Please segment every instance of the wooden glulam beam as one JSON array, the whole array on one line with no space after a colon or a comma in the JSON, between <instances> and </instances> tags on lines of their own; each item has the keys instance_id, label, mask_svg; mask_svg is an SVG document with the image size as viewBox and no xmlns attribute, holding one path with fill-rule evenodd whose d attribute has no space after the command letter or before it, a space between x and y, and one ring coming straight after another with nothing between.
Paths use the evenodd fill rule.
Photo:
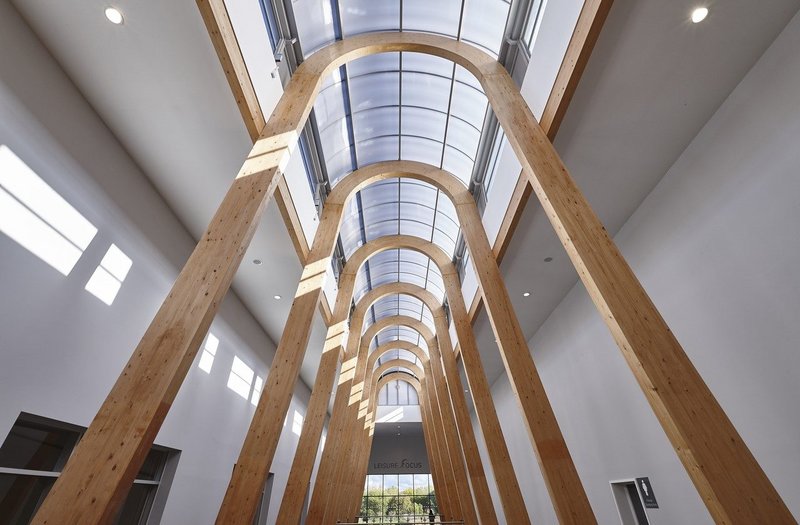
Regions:
<instances>
[{"instance_id":1,"label":"wooden glulam beam","mask_svg":"<svg viewBox=\"0 0 800 525\"><path fill-rule=\"evenodd\" d=\"M549 96L539 123L551 142L555 140L558 131L575 92L613 4L613 0L587 0L583 6ZM498 233L493 244L493 248L498 264L502 262L532 192L532 187L522 169L521 170ZM469 311L473 325L481 309L483 299L478 289L474 295Z\"/></svg>"},{"instance_id":2,"label":"wooden glulam beam","mask_svg":"<svg viewBox=\"0 0 800 525\"><path fill-rule=\"evenodd\" d=\"M376 53L406 51L426 53L454 61L472 73L480 82L551 223L623 353L690 476L715 520L733 523L795 523L786 506L698 374L570 176L505 70L491 57L471 45L435 35L407 32L365 34L339 41L312 54L296 72L212 222L210 229L186 265L145 337L34 519L36 524L66 521L99 522L113 516L152 442L240 262L268 198L273 192L315 100L323 76L345 62ZM248 484L262 491L255 474L268 467L271 457L264 467L246 463ZM564 498L558 495L555 503L559 519L571 522L576 518L568 509L558 509ZM272 402L276 413L286 404L280 396ZM243 512L238 520L225 523L250 523ZM515 339L520 339L516 329L509 332ZM564 485L561 479L551 489Z\"/></svg>"},{"instance_id":3,"label":"wooden glulam beam","mask_svg":"<svg viewBox=\"0 0 800 525\"><path fill-rule=\"evenodd\" d=\"M449 404L449 397L442 397L442 391L436 386L437 379L441 385L440 370L436 370L436 359L434 355L438 348L438 343L432 330L419 320L399 315L383 319L380 328L369 328L362 339L359 354L359 361L368 362L368 353L372 339L386 327L397 326L405 326L418 332L425 341L431 356L424 364L425 401L432 420L439 423L432 428L432 436L439 451L440 463L445 475L444 484L446 500L448 504L443 514L447 519L464 520L466 524L477 523L472 498L467 480L461 451L454 438L451 421L452 410ZM353 464L360 464L366 454L363 430L364 420L356 413L355 424L351 426L352 432L347 436L358 445L355 449L359 452L353 457ZM358 484L357 480L349 482L345 476L345 492L353 494ZM367 367L357 367L357 381L366 381ZM348 519L352 517L346 515L334 516ZM386 285L383 290L391 289L392 285Z\"/></svg>"},{"instance_id":4,"label":"wooden glulam beam","mask_svg":"<svg viewBox=\"0 0 800 525\"><path fill-rule=\"evenodd\" d=\"M491 451L490 455L503 502L507 520L525 524L529 520L491 399L489 388L478 356L478 365L468 371L474 391L480 398L476 405L485 440ZM451 299L452 313L459 329L459 337L474 350L474 355L478 355L471 330L463 330L466 320L457 273L446 254L434 244L415 237L405 236L390 236L372 240L354 253L341 275L347 283L352 282L352 276L367 258L387 249L402 248L413 250L428 256L437 266L443 276L447 294ZM414 170L416 174L405 174L438 186L449 196L463 205L474 208L475 204L468 195L464 186L453 175L419 163L404 162L400 163L388 163L357 171L345 178L337 187L343 193L353 193L368 184L387 177L395 177L403 174L402 170ZM353 317L354 326L359 326L365 314L365 308L357 309ZM392 289L396 292L400 290L412 291L414 286L406 283ZM344 198L340 193L333 198L337 202ZM333 422L339 413L334 409ZM340 298L343 290L350 290L344 286L340 291ZM325 458L319 469L322 473ZM343 438L335 442L349 442ZM462 305L459 311L458 304Z\"/></svg>"},{"instance_id":5,"label":"wooden glulam beam","mask_svg":"<svg viewBox=\"0 0 800 525\"><path fill-rule=\"evenodd\" d=\"M558 130L614 0L588 0L583 6L549 97L544 109L540 124L552 142ZM247 129L254 141L264 124L264 118L223 0L196 0ZM498 263L502 261L530 196L532 187L521 170L518 181L493 246ZM292 198L285 181L281 181L275 196L278 205L301 263L305 262L309 251ZM473 325L482 306L482 297L477 290L469 310ZM330 324L331 315L324 300L321 304L321 312L326 323Z\"/></svg>"},{"instance_id":6,"label":"wooden glulam beam","mask_svg":"<svg viewBox=\"0 0 800 525\"><path fill-rule=\"evenodd\" d=\"M395 325L406 326L419 332L428 344L436 344L432 333L421 321L405 316L395 316L381 319L370 327L360 339L351 338L347 345L358 349L349 351L356 355L356 367L348 402L343 411L343 416L347 422L339 442L345 445L336 456L333 472L337 473L320 501L326 501L322 523L329 523L348 518L344 513L348 509L340 495L343 487L351 486L352 481L349 476L350 466L358 462L363 450L361 429L364 425L359 413L366 373L367 356L371 342L382 330ZM451 450L442 428L434 426L431 430L431 436L434 447L438 451L443 473L443 483L439 488L444 508L444 515L450 519L462 519L462 499ZM367 304L377 296L373 294L372 298L360 301L362 307L356 309L352 323L354 327L362 326ZM435 390L431 389L429 409L432 419L442 421L442 416L439 404L434 396ZM312 510L316 507L312 496Z\"/></svg>"},{"instance_id":7,"label":"wooden glulam beam","mask_svg":"<svg viewBox=\"0 0 800 525\"><path fill-rule=\"evenodd\" d=\"M375 302L388 295L407 295L421 300L432 310L436 323L437 329L446 329L445 315L442 306L431 293L410 283L391 283L373 289L360 300L353 317L355 330L359 327L359 323L363 323L364 315ZM452 403L442 368L439 346L439 338L434 338L432 333L421 333L428 343L431 359L425 361L426 366L430 366L427 380L432 389L431 402L435 404L432 408L433 412L441 415L445 429L457 429ZM444 432L442 440L448 454L455 478L459 503L464 519L469 523L478 522L467 478L460 438L455 432ZM356 381L366 381L371 369L370 365L372 361L369 356L363 355L358 359L366 359L363 376L357 376ZM345 480L345 494L350 489L355 494L359 487L360 478L357 474L349 483ZM369 385L365 383L365 387L361 394L361 403L367 404ZM362 456L369 451L362 445L355 461L357 465L361 460L358 455ZM424 332L425 328L422 323L412 327L418 331ZM362 347L362 351L368 351L368 347ZM369 427L369 421L365 421L365 426ZM351 515L341 516L350 519Z\"/></svg>"},{"instance_id":8,"label":"wooden glulam beam","mask_svg":"<svg viewBox=\"0 0 800 525\"><path fill-rule=\"evenodd\" d=\"M223 0L196 0L200 12L242 118L249 135L253 141L257 139L266 122L226 7ZM300 262L304 264L309 254L309 249L292 196L285 180L282 176L275 194L275 199Z\"/></svg>"}]
</instances>

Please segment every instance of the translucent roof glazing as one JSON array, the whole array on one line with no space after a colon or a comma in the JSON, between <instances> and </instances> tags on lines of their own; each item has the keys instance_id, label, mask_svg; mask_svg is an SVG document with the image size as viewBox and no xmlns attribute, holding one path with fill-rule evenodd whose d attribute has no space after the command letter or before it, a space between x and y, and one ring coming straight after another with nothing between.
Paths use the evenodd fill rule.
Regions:
<instances>
[{"instance_id":1,"label":"translucent roof glazing","mask_svg":"<svg viewBox=\"0 0 800 525\"><path fill-rule=\"evenodd\" d=\"M358 168L382 161L413 160L430 164L451 172L468 186L473 172L489 103L479 83L468 71L448 60L419 53L395 52L364 57L346 64L325 78L314 108L321 154L331 186ZM495 57L501 51L511 0L293 0L292 5L300 46L305 57L336 40L362 33L378 31L417 31L433 33L469 42ZM370 185L359 192L348 204L339 236L346 260L363 244L383 236L401 234L419 237L436 244L453 257L460 231L454 208L448 197L430 184L406 179L391 179ZM370 259L358 272L354 300L358 300L371 289L391 282L410 282L429 289L440 301L444 296L441 274L426 256L407 250L390 250ZM381 299L371 309L366 325L389 315L408 315L432 325L430 313L417 299L397 295ZM382 332L375 344L410 335L401 330ZM420 336L412 331L415 344Z\"/></svg>"},{"instance_id":2,"label":"translucent roof glazing","mask_svg":"<svg viewBox=\"0 0 800 525\"><path fill-rule=\"evenodd\" d=\"M373 370L378 368L384 363L399 359L408 361L422 368L423 364L419 360L412 352L404 349L392 349L383 354L381 357L376 360Z\"/></svg>"},{"instance_id":3,"label":"translucent roof glazing","mask_svg":"<svg viewBox=\"0 0 800 525\"><path fill-rule=\"evenodd\" d=\"M509 12L510 1L501 0L341 0L334 2L315 0L292 0L293 12L303 14L296 17L298 33L305 55L310 54L340 37L375 31L417 31L441 34L469 42L496 56L500 49L503 32Z\"/></svg>"}]
</instances>

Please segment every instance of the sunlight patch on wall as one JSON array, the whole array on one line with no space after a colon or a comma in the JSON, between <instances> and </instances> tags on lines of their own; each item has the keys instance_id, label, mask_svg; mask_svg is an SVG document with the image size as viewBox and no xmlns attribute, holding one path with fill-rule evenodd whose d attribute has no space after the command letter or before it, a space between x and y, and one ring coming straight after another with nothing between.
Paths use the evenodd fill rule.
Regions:
<instances>
[{"instance_id":1,"label":"sunlight patch on wall","mask_svg":"<svg viewBox=\"0 0 800 525\"><path fill-rule=\"evenodd\" d=\"M198 367L205 372L210 374L219 343L219 339L211 333L209 333L204 345Z\"/></svg>"},{"instance_id":2,"label":"sunlight patch on wall","mask_svg":"<svg viewBox=\"0 0 800 525\"><path fill-rule=\"evenodd\" d=\"M119 291L123 282L127 276L132 265L132 260L113 243L108 250L93 274L87 283L85 289L110 306L113 302Z\"/></svg>"},{"instance_id":3,"label":"sunlight patch on wall","mask_svg":"<svg viewBox=\"0 0 800 525\"><path fill-rule=\"evenodd\" d=\"M292 428L292 432L298 436L300 436L302 431L302 427L304 422L304 418L302 414L298 413L300 412L296 410L294 412Z\"/></svg>"},{"instance_id":4,"label":"sunlight patch on wall","mask_svg":"<svg viewBox=\"0 0 800 525\"><path fill-rule=\"evenodd\" d=\"M256 376L252 394L251 399L251 403L253 406L257 406L262 392L263 386L263 378L259 376Z\"/></svg>"},{"instance_id":5,"label":"sunlight patch on wall","mask_svg":"<svg viewBox=\"0 0 800 525\"><path fill-rule=\"evenodd\" d=\"M43 261L67 277L83 253L97 233L97 228L85 218L44 181L5 145L0 145L0 230Z\"/></svg>"},{"instance_id":6,"label":"sunlight patch on wall","mask_svg":"<svg viewBox=\"0 0 800 525\"><path fill-rule=\"evenodd\" d=\"M237 357L234 357L234 360L228 380L227 386L246 400L249 398L254 375L254 371L241 360Z\"/></svg>"}]
</instances>

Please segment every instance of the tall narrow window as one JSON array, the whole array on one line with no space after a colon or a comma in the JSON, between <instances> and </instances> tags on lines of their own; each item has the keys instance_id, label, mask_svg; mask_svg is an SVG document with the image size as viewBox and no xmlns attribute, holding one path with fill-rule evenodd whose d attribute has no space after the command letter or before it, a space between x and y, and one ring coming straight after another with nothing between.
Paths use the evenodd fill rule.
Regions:
<instances>
[{"instance_id":1,"label":"tall narrow window","mask_svg":"<svg viewBox=\"0 0 800 525\"><path fill-rule=\"evenodd\" d=\"M260 0L260 5L271 47L273 54L277 49L278 43L281 38L276 16L273 5L271 0Z\"/></svg>"},{"instance_id":2,"label":"tall narrow window","mask_svg":"<svg viewBox=\"0 0 800 525\"><path fill-rule=\"evenodd\" d=\"M488 199L489 192L499 166L499 161L507 143L504 132L500 129L493 143L492 150L490 156L485 180L483 185L484 187L484 193Z\"/></svg>"},{"instance_id":3,"label":"tall narrow window","mask_svg":"<svg viewBox=\"0 0 800 525\"><path fill-rule=\"evenodd\" d=\"M97 228L85 218L44 181L5 145L0 145L0 230L9 237L65 276L70 273L81 256L97 233Z\"/></svg>"},{"instance_id":4,"label":"tall narrow window","mask_svg":"<svg viewBox=\"0 0 800 525\"><path fill-rule=\"evenodd\" d=\"M539 24L544 7L545 2L542 0L533 0L530 5L522 39L529 54L531 53L536 39L536 35L538 32Z\"/></svg>"},{"instance_id":5,"label":"tall narrow window","mask_svg":"<svg viewBox=\"0 0 800 525\"><path fill-rule=\"evenodd\" d=\"M132 265L132 260L113 243L108 250L93 274L87 283L85 289L110 306L113 302L121 287L123 281L125 280Z\"/></svg>"},{"instance_id":6,"label":"tall narrow window","mask_svg":"<svg viewBox=\"0 0 800 525\"><path fill-rule=\"evenodd\" d=\"M198 366L199 368L207 373L210 373L219 344L219 339L211 333L209 333L206 339Z\"/></svg>"}]
</instances>

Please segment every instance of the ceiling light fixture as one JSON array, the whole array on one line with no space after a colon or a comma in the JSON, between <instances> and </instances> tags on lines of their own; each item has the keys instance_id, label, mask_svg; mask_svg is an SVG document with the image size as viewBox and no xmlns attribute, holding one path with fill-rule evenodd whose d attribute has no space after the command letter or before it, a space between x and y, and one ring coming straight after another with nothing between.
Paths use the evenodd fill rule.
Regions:
<instances>
[{"instance_id":1,"label":"ceiling light fixture","mask_svg":"<svg viewBox=\"0 0 800 525\"><path fill-rule=\"evenodd\" d=\"M544 260L544 262L550 262L554 259L551 257L546 257Z\"/></svg>"},{"instance_id":2,"label":"ceiling light fixture","mask_svg":"<svg viewBox=\"0 0 800 525\"><path fill-rule=\"evenodd\" d=\"M252 263L258 266L258 265L262 265L263 263L264 262L260 259L253 259Z\"/></svg>"},{"instance_id":3,"label":"ceiling light fixture","mask_svg":"<svg viewBox=\"0 0 800 525\"><path fill-rule=\"evenodd\" d=\"M523 297L528 297L532 294L529 292L524 292L523 295Z\"/></svg>"},{"instance_id":4,"label":"ceiling light fixture","mask_svg":"<svg viewBox=\"0 0 800 525\"><path fill-rule=\"evenodd\" d=\"M693 23L699 23L703 21L707 17L709 10L705 7L699 7L694 10L691 15L691 19Z\"/></svg>"},{"instance_id":5,"label":"ceiling light fixture","mask_svg":"<svg viewBox=\"0 0 800 525\"><path fill-rule=\"evenodd\" d=\"M113 7L107 7L104 12L107 19L113 24L118 25L122 24L124 20L122 13L117 9Z\"/></svg>"},{"instance_id":6,"label":"ceiling light fixture","mask_svg":"<svg viewBox=\"0 0 800 525\"><path fill-rule=\"evenodd\" d=\"M279 295L275 295L272 297L276 300L280 300L282 297Z\"/></svg>"}]
</instances>

